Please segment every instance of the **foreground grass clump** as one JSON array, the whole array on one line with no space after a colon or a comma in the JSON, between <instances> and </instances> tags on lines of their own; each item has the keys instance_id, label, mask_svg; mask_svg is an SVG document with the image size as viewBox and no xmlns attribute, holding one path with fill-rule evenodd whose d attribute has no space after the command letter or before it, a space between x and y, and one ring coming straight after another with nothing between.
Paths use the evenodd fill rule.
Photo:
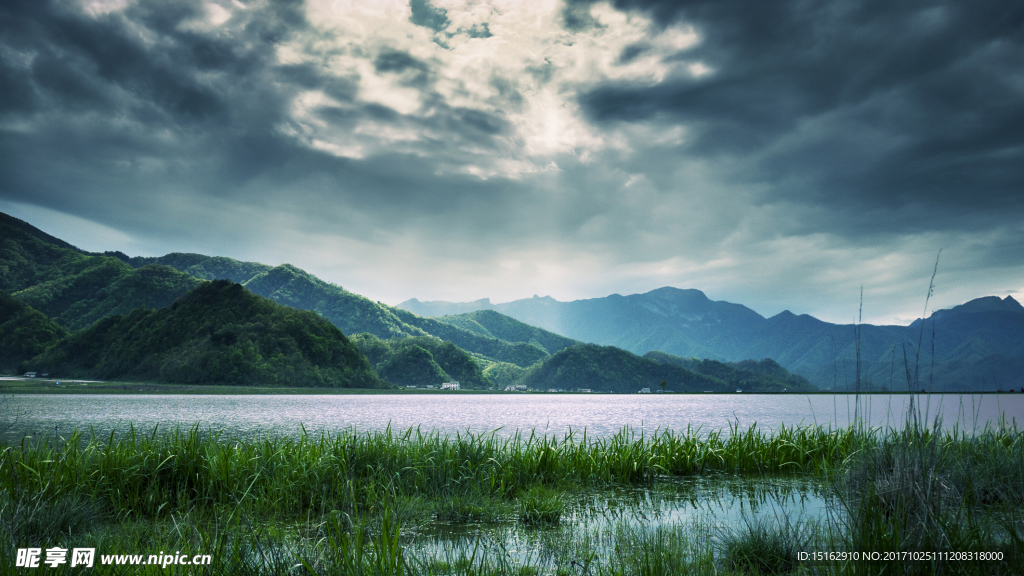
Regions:
<instances>
[{"instance_id":1,"label":"foreground grass clump","mask_svg":"<svg viewBox=\"0 0 1024 576\"><path fill-rule=\"evenodd\" d=\"M520 508L519 517L520 521L529 526L538 526L542 525L553 526L559 524L566 507L561 495L543 486L539 486L532 489L520 498Z\"/></svg>"},{"instance_id":2,"label":"foreground grass clump","mask_svg":"<svg viewBox=\"0 0 1024 576\"><path fill-rule=\"evenodd\" d=\"M745 517L739 526L726 528L721 538L722 557L726 566L737 571L759 574L786 574L794 572L800 564L799 553L813 549L811 545L814 534L814 527L805 523L792 522L787 518L756 518Z\"/></svg>"},{"instance_id":3,"label":"foreground grass clump","mask_svg":"<svg viewBox=\"0 0 1024 576\"><path fill-rule=\"evenodd\" d=\"M851 430L837 431L820 428L783 428L770 435L755 428L727 436L715 431L703 437L694 431L637 435L627 428L608 439L516 435L510 438L469 434L452 437L414 431L362 434L347 432L333 436L281 438L252 441L228 440L194 429L184 432L140 434L133 430L123 437L85 438L76 433L66 440L29 443L6 447L0 454L0 488L12 493L27 491L48 496L72 494L98 501L126 516L160 518L174 511L233 505L244 498L265 512L304 514L314 502L328 509L368 511L385 496L400 494L450 498L465 495L467 487L491 496L510 497L537 484L555 487L647 482L664 475L689 475L716 472L748 474L789 473L819 473L839 465L866 436Z\"/></svg>"},{"instance_id":4,"label":"foreground grass clump","mask_svg":"<svg viewBox=\"0 0 1024 576\"><path fill-rule=\"evenodd\" d=\"M973 436L935 427L930 430L782 428L770 433L754 428L745 431L636 434L627 428L611 438L473 435L444 436L415 430L242 441L197 430L87 438L80 435L0 447L0 574L13 567L15 549L31 546L96 547L99 553L154 553L158 550L213 555L215 565L175 568L188 574L624 574L875 574L1007 574L1024 560L1024 433L1004 425ZM812 523L781 517L695 533L689 526L616 525L580 531L571 494L625 485L654 485L666 477L695 475L764 478L813 474L836 489L828 518ZM999 560L969 563L945 561L813 562L798 555L807 550L862 552L1000 552ZM455 524L487 523L508 531L505 538L471 531L465 545L441 554L410 546L419 527L432 522ZM555 554L522 557L515 543L542 534ZM164 574L157 565L129 569L106 567L109 573Z\"/></svg>"},{"instance_id":5,"label":"foreground grass clump","mask_svg":"<svg viewBox=\"0 0 1024 576\"><path fill-rule=\"evenodd\" d=\"M975 562L990 573L1013 573L1010 568L1024 566L1024 513L1024 438L1017 430L990 429L973 436L952 432L942 433L907 426L852 456L844 467L837 488L846 514L841 529L850 549L865 552L882 550L925 554L923 560L908 563L900 574L960 574L970 563L945 561L940 555L952 552L983 552L998 559ZM893 573L889 563L877 562L876 566L884 573Z\"/></svg>"}]
</instances>

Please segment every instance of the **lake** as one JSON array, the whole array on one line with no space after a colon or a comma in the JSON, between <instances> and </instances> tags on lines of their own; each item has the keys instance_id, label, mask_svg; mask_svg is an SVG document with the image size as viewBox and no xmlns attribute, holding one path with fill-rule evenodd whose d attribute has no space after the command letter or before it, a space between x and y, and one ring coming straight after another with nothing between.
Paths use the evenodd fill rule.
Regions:
<instances>
[{"instance_id":1,"label":"lake","mask_svg":"<svg viewBox=\"0 0 1024 576\"><path fill-rule=\"evenodd\" d=\"M904 421L911 395L765 395L749 394L721 395L649 394L451 394L309 395L73 395L10 395L0 401L0 431L8 442L26 435L67 434L76 429L104 436L132 425L139 431L195 426L222 431L225 435L249 438L265 435L298 435L304 429L311 433L333 433L350 427L359 431L402 430L412 427L449 434L472 432L509 436L519 431L561 436L571 431L593 437L608 437L626 426L647 434L658 430L728 430L731 423L743 431L754 424L765 429L803 424L843 427L858 419L873 427L900 426ZM912 396L928 423L940 416L946 428L979 429L1004 419L1009 423L1024 414L1024 394L924 394Z\"/></svg>"}]
</instances>

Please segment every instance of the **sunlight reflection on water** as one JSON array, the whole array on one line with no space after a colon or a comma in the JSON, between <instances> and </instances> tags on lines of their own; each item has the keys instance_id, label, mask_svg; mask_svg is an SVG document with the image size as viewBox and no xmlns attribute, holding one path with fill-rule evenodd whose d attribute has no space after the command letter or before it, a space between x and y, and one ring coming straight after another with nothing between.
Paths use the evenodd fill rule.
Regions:
<instances>
[{"instance_id":1,"label":"sunlight reflection on water","mask_svg":"<svg viewBox=\"0 0 1024 576\"><path fill-rule=\"evenodd\" d=\"M67 434L76 429L104 436L132 425L140 432L197 426L244 438L325 432L331 434L351 428L361 432L415 428L447 434L492 432L504 438L521 431L560 436L572 431L576 438L612 436L626 425L645 435L658 430L729 430L730 423L743 430L755 424L762 429L798 425L846 426L856 418L873 427L899 426L904 421L909 395L861 396L859 403L853 395L695 395L673 394L594 395L544 394L454 394L424 395L15 395L7 397L0 416L7 441L25 434ZM980 429L1004 418L1009 422L1024 412L1024 394L948 395L916 395L922 416L930 422L939 415L945 428Z\"/></svg>"}]
</instances>

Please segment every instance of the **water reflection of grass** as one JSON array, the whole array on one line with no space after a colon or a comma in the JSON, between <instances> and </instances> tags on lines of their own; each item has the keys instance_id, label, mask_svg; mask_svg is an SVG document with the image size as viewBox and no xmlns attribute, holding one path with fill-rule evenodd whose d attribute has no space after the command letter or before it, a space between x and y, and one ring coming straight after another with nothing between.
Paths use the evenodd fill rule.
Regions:
<instances>
[{"instance_id":1,"label":"water reflection of grass","mask_svg":"<svg viewBox=\"0 0 1024 576\"><path fill-rule=\"evenodd\" d=\"M72 438L3 446L0 457L0 572L12 569L17 547L96 547L98 554L212 554L212 567L177 568L183 573L342 574L550 574L895 573L1007 573L1024 559L1024 434L1006 425L973 437L951 431L785 428L769 434L754 428L729 434L665 433L645 435L626 430L611 438L469 435L450 437L416 431L239 441L191 431L97 439ZM907 560L903 553L996 552L1003 560ZM896 553L896 561L818 561L799 553ZM130 573L164 573L160 568L135 568Z\"/></svg>"}]
</instances>

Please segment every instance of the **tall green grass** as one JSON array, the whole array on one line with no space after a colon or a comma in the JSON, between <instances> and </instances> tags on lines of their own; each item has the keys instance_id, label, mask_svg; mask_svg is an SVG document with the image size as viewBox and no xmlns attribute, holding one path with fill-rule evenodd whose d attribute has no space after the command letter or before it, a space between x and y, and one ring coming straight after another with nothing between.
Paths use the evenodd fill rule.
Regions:
<instances>
[{"instance_id":1,"label":"tall green grass","mask_svg":"<svg viewBox=\"0 0 1024 576\"><path fill-rule=\"evenodd\" d=\"M696 431L643 435L626 428L606 440L568 434L561 439L535 435L500 438L492 434L447 436L415 429L361 434L351 431L342 434L244 441L223 438L197 430L141 434L133 430L123 437L85 438L76 433L65 440L26 441L0 449L0 489L12 494L26 492L52 497L72 495L100 502L121 517L160 518L175 511L233 505L243 500L259 511L301 515L313 504L325 509L366 512L382 499L399 494L449 498L465 496L467 488L493 496L511 497L535 485L558 486L648 482L665 475L682 476L716 472L741 474L820 473L838 465L872 436L852 430L829 430L821 427L781 428L770 434L755 428L699 435Z\"/></svg>"},{"instance_id":2,"label":"tall green grass","mask_svg":"<svg viewBox=\"0 0 1024 576\"><path fill-rule=\"evenodd\" d=\"M646 434L627 429L602 440L571 433L559 438L533 434L503 438L490 434L445 436L416 429L241 441L194 429L96 438L79 435L0 447L0 574L13 566L12 554L17 547L64 544L150 553L154 548L215 555L218 566L181 572L203 574L237 573L280 574L671 574L683 564L700 573L1003 573L1024 559L1024 433L1006 424L972 435L936 427L884 431L857 426L837 430L813 426L702 433L698 430ZM966 565L937 562L814 565L794 560L794 540L783 524L759 523L709 539L676 538L683 528L617 529L607 535L609 556L576 558L567 565L513 562L493 543L442 560L408 554L404 529L428 517L449 522L504 522L524 530L565 530L566 492L653 483L668 476L741 475L767 479L784 475L818 475L835 486L837 499L831 523L820 524L806 540L835 551L1001 551L1005 561ZM138 573L164 573L147 568Z\"/></svg>"}]
</instances>

